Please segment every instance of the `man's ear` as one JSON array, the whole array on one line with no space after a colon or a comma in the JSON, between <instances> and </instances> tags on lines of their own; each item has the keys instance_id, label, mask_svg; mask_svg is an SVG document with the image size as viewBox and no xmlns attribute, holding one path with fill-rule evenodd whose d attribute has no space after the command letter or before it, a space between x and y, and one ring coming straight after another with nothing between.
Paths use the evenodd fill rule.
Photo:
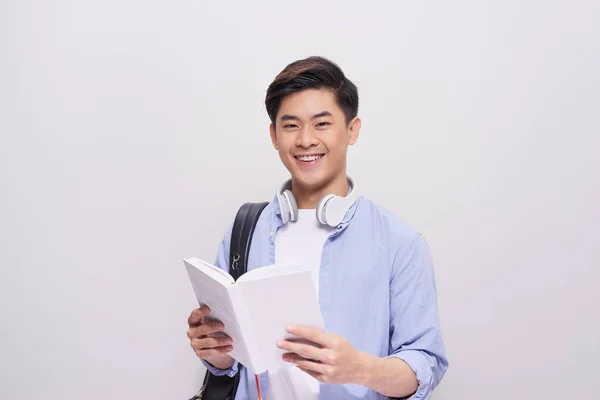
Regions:
<instances>
[{"instance_id":1,"label":"man's ear","mask_svg":"<svg viewBox=\"0 0 600 400\"><path fill-rule=\"evenodd\" d=\"M276 150L278 150L278 146L276 133L275 128L273 123L271 123L270 126L270 134L273 146Z\"/></svg>"},{"instance_id":2,"label":"man's ear","mask_svg":"<svg viewBox=\"0 0 600 400\"><path fill-rule=\"evenodd\" d=\"M350 122L349 127L349 145L351 145L355 144L358 139L361 127L361 121L359 117L356 117Z\"/></svg>"}]
</instances>

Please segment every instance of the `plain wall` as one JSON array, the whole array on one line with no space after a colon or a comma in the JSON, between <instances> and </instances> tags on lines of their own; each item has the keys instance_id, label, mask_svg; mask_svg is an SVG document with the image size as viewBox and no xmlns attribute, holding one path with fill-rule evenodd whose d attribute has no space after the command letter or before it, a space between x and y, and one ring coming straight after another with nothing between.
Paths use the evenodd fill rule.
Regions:
<instances>
[{"instance_id":1,"label":"plain wall","mask_svg":"<svg viewBox=\"0 0 600 400\"><path fill-rule=\"evenodd\" d=\"M287 174L270 142L263 96L269 83L287 63L318 53L337 62L359 87L363 128L358 143L350 150L349 171L357 180L359 192L395 212L425 234L434 255L441 321L451 367L433 399L437 400L554 399L597 399L599 395L600 237L600 49L599 1L316 2L235 2L128 0L46 2L3 0L0 11L0 399L188 399L198 388L204 371L186 338L187 318L196 302L181 259L192 255L213 260L222 236L242 202L270 200Z\"/></svg>"}]
</instances>

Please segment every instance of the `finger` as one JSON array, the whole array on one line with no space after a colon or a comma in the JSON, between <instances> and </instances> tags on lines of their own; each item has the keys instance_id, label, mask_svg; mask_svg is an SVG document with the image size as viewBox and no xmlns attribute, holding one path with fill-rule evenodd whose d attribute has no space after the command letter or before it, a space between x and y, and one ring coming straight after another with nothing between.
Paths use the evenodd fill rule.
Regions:
<instances>
[{"instance_id":1,"label":"finger","mask_svg":"<svg viewBox=\"0 0 600 400\"><path fill-rule=\"evenodd\" d=\"M198 338L212 334L216 332L222 332L224 329L224 325L219 321L214 321L209 323L198 326L191 327L187 332L188 338L192 339L194 338Z\"/></svg>"},{"instance_id":2,"label":"finger","mask_svg":"<svg viewBox=\"0 0 600 400\"><path fill-rule=\"evenodd\" d=\"M325 365L318 361L305 358L297 354L293 353L286 353L284 354L283 354L282 358L284 361L289 363L298 365L301 361L311 361L316 364L318 364Z\"/></svg>"},{"instance_id":3,"label":"finger","mask_svg":"<svg viewBox=\"0 0 600 400\"><path fill-rule=\"evenodd\" d=\"M306 369L300 366L297 366L297 368L311 376L317 380L320 381L324 382L325 380L323 375L318 373L311 370Z\"/></svg>"},{"instance_id":4,"label":"finger","mask_svg":"<svg viewBox=\"0 0 600 400\"><path fill-rule=\"evenodd\" d=\"M213 348L232 345L233 342L231 338L227 337L219 338L211 338L205 337L207 338L195 338L190 341L191 347L196 350L207 350Z\"/></svg>"},{"instance_id":5,"label":"finger","mask_svg":"<svg viewBox=\"0 0 600 400\"><path fill-rule=\"evenodd\" d=\"M209 323L217 321L218 322L220 321L214 317L210 315L206 315L201 318L199 325L209 324Z\"/></svg>"},{"instance_id":6,"label":"finger","mask_svg":"<svg viewBox=\"0 0 600 400\"><path fill-rule=\"evenodd\" d=\"M301 343L295 343L288 340L282 340L277 342L277 347L278 347L291 353L295 353L305 358L311 359L323 362L326 360L327 353L326 349L322 349L309 345Z\"/></svg>"},{"instance_id":7,"label":"finger","mask_svg":"<svg viewBox=\"0 0 600 400\"><path fill-rule=\"evenodd\" d=\"M228 335L223 331L215 331L217 332L213 332L205 336L210 337L231 337Z\"/></svg>"},{"instance_id":8,"label":"finger","mask_svg":"<svg viewBox=\"0 0 600 400\"><path fill-rule=\"evenodd\" d=\"M330 365L324 364L314 360L306 359L296 354L292 353L287 353L283 355L283 360L290 363L295 364L300 367L306 370L312 371L317 373L325 375L329 375L333 372L332 369L333 367Z\"/></svg>"},{"instance_id":9,"label":"finger","mask_svg":"<svg viewBox=\"0 0 600 400\"><path fill-rule=\"evenodd\" d=\"M200 326L196 328L202 336L203 335L208 335L216 332L220 332L224 331L224 325L222 322L218 321L212 321L208 323Z\"/></svg>"},{"instance_id":10,"label":"finger","mask_svg":"<svg viewBox=\"0 0 600 400\"><path fill-rule=\"evenodd\" d=\"M302 368L307 371L310 371L317 374L325 376L330 376L333 372L333 367L329 365L316 362L309 360L300 360L296 363L298 367Z\"/></svg>"},{"instance_id":11,"label":"finger","mask_svg":"<svg viewBox=\"0 0 600 400\"><path fill-rule=\"evenodd\" d=\"M205 305L201 307L192 311L192 312L188 319L188 325L193 326L193 325L197 325L201 322L202 318L210 313L210 310L208 306Z\"/></svg>"},{"instance_id":12,"label":"finger","mask_svg":"<svg viewBox=\"0 0 600 400\"><path fill-rule=\"evenodd\" d=\"M304 338L310 341L320 345L324 347L332 347L333 339L330 334L317 329L306 326L296 325L290 325L285 328L288 332L300 337Z\"/></svg>"},{"instance_id":13,"label":"finger","mask_svg":"<svg viewBox=\"0 0 600 400\"><path fill-rule=\"evenodd\" d=\"M202 359L213 357L217 355L225 354L230 352L234 349L233 348L230 344L230 346L223 346L210 349L202 350L196 350L195 352L198 357Z\"/></svg>"}]
</instances>

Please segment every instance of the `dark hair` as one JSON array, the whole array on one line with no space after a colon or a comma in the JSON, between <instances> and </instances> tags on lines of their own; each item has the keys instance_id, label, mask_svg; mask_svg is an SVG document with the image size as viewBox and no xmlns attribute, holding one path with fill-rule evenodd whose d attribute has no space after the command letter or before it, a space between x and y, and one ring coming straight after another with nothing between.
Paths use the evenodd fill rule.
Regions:
<instances>
[{"instance_id":1,"label":"dark hair","mask_svg":"<svg viewBox=\"0 0 600 400\"><path fill-rule=\"evenodd\" d=\"M308 58L296 61L288 65L281 71L270 85L267 91L265 102L267 112L274 125L282 99L286 96L298 91L309 89L322 89L331 90L335 96L337 105L341 108L345 115L347 124L357 115L359 102L357 86L346 78L341 68L328 59L316 55Z\"/></svg>"}]
</instances>

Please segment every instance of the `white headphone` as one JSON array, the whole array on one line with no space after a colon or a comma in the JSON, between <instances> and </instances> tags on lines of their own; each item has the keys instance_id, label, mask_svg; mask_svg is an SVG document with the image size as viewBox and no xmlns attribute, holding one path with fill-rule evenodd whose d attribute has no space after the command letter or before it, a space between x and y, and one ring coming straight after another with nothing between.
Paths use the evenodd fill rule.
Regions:
<instances>
[{"instance_id":1,"label":"white headphone","mask_svg":"<svg viewBox=\"0 0 600 400\"><path fill-rule=\"evenodd\" d=\"M318 221L322 224L335 227L342 222L346 213L352 206L356 199L356 186L354 180L349 176L347 177L350 189L348 195L345 197L329 194L325 196L320 200L316 209L316 216ZM295 222L298 218L298 208L296 200L291 191L291 179L282 184L277 192L277 196L281 210L282 219L284 224L290 221Z\"/></svg>"}]
</instances>

